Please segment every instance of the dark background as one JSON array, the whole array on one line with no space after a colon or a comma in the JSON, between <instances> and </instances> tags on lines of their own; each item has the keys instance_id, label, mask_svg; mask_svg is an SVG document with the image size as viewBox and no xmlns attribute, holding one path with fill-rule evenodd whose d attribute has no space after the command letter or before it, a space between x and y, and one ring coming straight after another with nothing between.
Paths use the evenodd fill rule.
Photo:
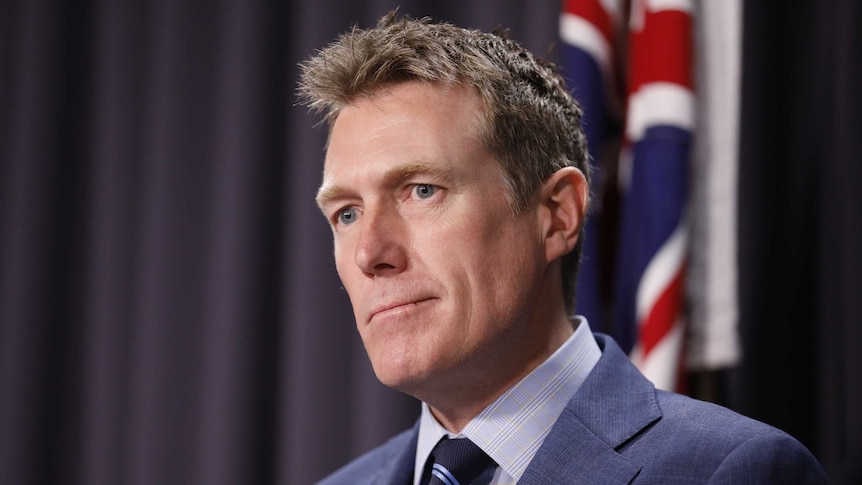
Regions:
<instances>
[{"instance_id":1,"label":"dark background","mask_svg":"<svg viewBox=\"0 0 862 485\"><path fill-rule=\"evenodd\" d=\"M312 199L321 175L325 129L295 103L296 64L355 23L366 27L394 6L414 16L428 15L484 30L505 25L526 47L556 60L558 1L358 1L84 1L0 1L0 483L170 484L309 483L411 423L419 411L416 402L384 388L373 378L332 263L330 234ZM862 482L862 229L862 8L856 0L751 1L745 3L739 209L741 325L745 361L725 374L724 404L787 430L816 453L835 483Z\"/></svg>"}]
</instances>

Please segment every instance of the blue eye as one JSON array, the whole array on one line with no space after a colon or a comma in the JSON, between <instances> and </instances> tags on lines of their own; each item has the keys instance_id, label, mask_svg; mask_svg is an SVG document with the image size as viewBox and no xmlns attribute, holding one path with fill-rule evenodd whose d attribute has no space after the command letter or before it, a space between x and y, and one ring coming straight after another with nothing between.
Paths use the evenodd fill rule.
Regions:
<instances>
[{"instance_id":1,"label":"blue eye","mask_svg":"<svg viewBox=\"0 0 862 485\"><path fill-rule=\"evenodd\" d=\"M435 194L436 190L436 186L429 184L417 184L414 188L414 192L417 198L421 199L425 199L429 198Z\"/></svg>"},{"instance_id":2,"label":"blue eye","mask_svg":"<svg viewBox=\"0 0 862 485\"><path fill-rule=\"evenodd\" d=\"M356 209L353 207L347 207L340 210L337 217L339 223L347 225L353 223L357 218Z\"/></svg>"}]
</instances>

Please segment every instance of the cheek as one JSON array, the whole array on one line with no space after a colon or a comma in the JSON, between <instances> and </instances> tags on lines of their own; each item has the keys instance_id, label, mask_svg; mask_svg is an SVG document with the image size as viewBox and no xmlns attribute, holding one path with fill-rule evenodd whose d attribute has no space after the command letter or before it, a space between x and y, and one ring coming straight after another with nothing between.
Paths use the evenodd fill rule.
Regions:
<instances>
[{"instance_id":1,"label":"cheek","mask_svg":"<svg viewBox=\"0 0 862 485\"><path fill-rule=\"evenodd\" d=\"M354 262L352 253L345 250L344 246L340 247L337 244L334 251L335 268L342 285L355 309L359 297L361 281L361 273Z\"/></svg>"},{"instance_id":2,"label":"cheek","mask_svg":"<svg viewBox=\"0 0 862 485\"><path fill-rule=\"evenodd\" d=\"M480 257L484 264L483 272L491 287L500 305L511 306L521 297L520 292L531 286L531 281L538 277L544 260L543 252L540 246L530 232L530 228L525 224L514 226L509 230L497 232L494 236L485 241Z\"/></svg>"},{"instance_id":3,"label":"cheek","mask_svg":"<svg viewBox=\"0 0 862 485\"><path fill-rule=\"evenodd\" d=\"M336 269L343 282L344 282L346 276L350 274L351 270L355 269L354 251L353 250L349 240L343 237L334 238L333 247L333 253Z\"/></svg>"},{"instance_id":4,"label":"cheek","mask_svg":"<svg viewBox=\"0 0 862 485\"><path fill-rule=\"evenodd\" d=\"M512 295L513 283L526 268L526 261L521 252L524 248L516 246L523 243L485 229L485 231L477 230L469 237L463 237L460 244L450 243L443 244L448 250L448 261L455 263L450 269L452 272L451 276L455 283L462 285L459 289L474 311L483 313L494 312L496 308L507 306ZM448 241L459 241L454 238Z\"/></svg>"}]
</instances>

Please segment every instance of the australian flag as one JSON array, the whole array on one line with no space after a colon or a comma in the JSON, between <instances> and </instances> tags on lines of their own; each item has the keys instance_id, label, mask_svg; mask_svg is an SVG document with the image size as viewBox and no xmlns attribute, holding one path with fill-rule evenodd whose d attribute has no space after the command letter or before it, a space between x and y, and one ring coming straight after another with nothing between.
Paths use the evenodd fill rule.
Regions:
<instances>
[{"instance_id":1,"label":"australian flag","mask_svg":"<svg viewBox=\"0 0 862 485\"><path fill-rule=\"evenodd\" d=\"M566 0L563 6L560 28L564 47L564 74L585 111L584 124L594 166L594 203L615 200L619 208L611 217L602 205L595 207L587 227L584 264L578 287L577 312L586 315L594 330L610 331L640 369L660 388L678 390L684 339L683 301L688 235L686 211L694 111L691 0ZM621 116L624 129L618 151L607 144Z\"/></svg>"}]
</instances>

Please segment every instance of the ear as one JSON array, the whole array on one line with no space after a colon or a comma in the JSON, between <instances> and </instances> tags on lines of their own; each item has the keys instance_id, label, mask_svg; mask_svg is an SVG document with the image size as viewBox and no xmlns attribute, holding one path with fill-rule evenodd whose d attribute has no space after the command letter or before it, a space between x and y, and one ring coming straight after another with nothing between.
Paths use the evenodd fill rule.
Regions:
<instances>
[{"instance_id":1,"label":"ear","mask_svg":"<svg viewBox=\"0 0 862 485\"><path fill-rule=\"evenodd\" d=\"M540 202L542 218L542 227L545 244L546 261L550 263L573 250L577 242L581 227L586 217L588 201L588 186L584 174L578 169L574 167L564 167L554 173L543 182L540 191Z\"/></svg>"}]
</instances>

